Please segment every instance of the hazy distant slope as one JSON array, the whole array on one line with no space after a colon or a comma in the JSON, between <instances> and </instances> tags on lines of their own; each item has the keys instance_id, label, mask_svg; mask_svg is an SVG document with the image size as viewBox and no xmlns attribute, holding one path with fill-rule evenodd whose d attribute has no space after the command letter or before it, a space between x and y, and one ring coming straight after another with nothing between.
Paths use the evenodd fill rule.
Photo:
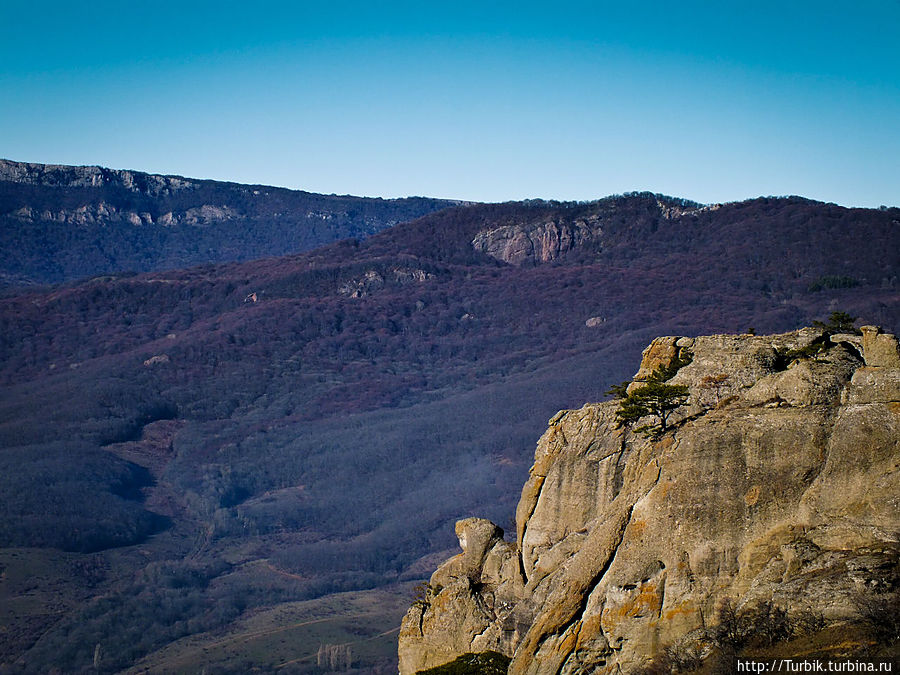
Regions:
<instances>
[{"instance_id":1,"label":"hazy distant slope","mask_svg":"<svg viewBox=\"0 0 900 675\"><path fill-rule=\"evenodd\" d=\"M128 271L137 272L183 267L206 262L240 261L307 250L342 238L367 236L390 226L457 203L419 197L388 200L317 194L278 188L184 178L102 168L31 164L0 160L0 283L54 283L90 276Z\"/></svg>"},{"instance_id":2,"label":"hazy distant slope","mask_svg":"<svg viewBox=\"0 0 900 675\"><path fill-rule=\"evenodd\" d=\"M900 211L853 210L801 199L761 199L713 208L640 193L581 204L542 202L463 206L431 214L373 235L290 256L88 281L0 300L0 546L32 546L61 565L89 565L66 612L18 609L23 634L13 655L70 672L90 667L95 644L102 643L106 670L115 670L188 634L218 630L257 609L349 589L379 587L424 573L417 561L452 544L452 521L477 512L507 524L544 421L559 409L602 398L608 386L631 374L640 349L655 335L785 330L809 323L838 308L891 328L899 325ZM59 513L72 511L77 529L59 523ZM61 577L48 574L47 590Z\"/></svg>"}]
</instances>

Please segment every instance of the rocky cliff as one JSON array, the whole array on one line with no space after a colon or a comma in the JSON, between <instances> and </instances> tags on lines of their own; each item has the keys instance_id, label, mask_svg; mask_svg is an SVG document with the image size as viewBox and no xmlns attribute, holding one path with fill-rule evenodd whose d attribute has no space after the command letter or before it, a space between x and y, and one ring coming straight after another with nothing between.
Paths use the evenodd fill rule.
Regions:
<instances>
[{"instance_id":1,"label":"rocky cliff","mask_svg":"<svg viewBox=\"0 0 900 675\"><path fill-rule=\"evenodd\" d=\"M176 176L164 176L132 171L112 169L96 166L75 166L17 162L0 159L0 181L9 181L27 185L65 187L118 187L137 192L158 196L184 190L197 189L198 182Z\"/></svg>"},{"instance_id":2,"label":"rocky cliff","mask_svg":"<svg viewBox=\"0 0 900 675\"><path fill-rule=\"evenodd\" d=\"M638 433L638 424L619 425L616 400L555 414L540 442L518 506L516 543L506 542L499 527L474 517L456 524L462 552L435 571L425 593L405 615L399 641L400 675L445 663L466 652L498 651L512 657L511 674L627 673L638 668L664 647L699 636L714 623L726 597L739 608L770 601L792 615L811 610L832 625L852 617L860 596L897 585L900 521L900 357L896 337L866 326L861 336L808 329L773 336L731 335L657 338L645 351L635 383L668 368L668 384L687 386L687 402L671 412L666 432Z\"/></svg>"},{"instance_id":3,"label":"rocky cliff","mask_svg":"<svg viewBox=\"0 0 900 675\"><path fill-rule=\"evenodd\" d=\"M472 245L475 250L489 255L497 260L518 266L545 263L560 259L573 250L592 248L598 253L601 249L602 230L600 217L594 213L588 216L571 221L558 217L525 224L506 225L479 232L472 241Z\"/></svg>"}]
</instances>

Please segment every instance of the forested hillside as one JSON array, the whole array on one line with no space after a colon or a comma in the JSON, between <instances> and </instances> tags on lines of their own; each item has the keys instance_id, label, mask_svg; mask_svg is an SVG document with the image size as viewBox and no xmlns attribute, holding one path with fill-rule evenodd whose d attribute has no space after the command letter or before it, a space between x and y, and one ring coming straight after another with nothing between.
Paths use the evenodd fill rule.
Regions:
<instances>
[{"instance_id":1,"label":"forested hillside","mask_svg":"<svg viewBox=\"0 0 900 675\"><path fill-rule=\"evenodd\" d=\"M30 164L0 160L0 285L56 283L97 275L170 269L208 262L240 261L303 251L347 237L364 237L391 226L458 203L445 200L414 198L389 200L318 194L272 187L164 176L102 168Z\"/></svg>"},{"instance_id":2,"label":"forested hillside","mask_svg":"<svg viewBox=\"0 0 900 675\"><path fill-rule=\"evenodd\" d=\"M0 566L9 572L0 585L3 662L34 673L48 669L116 671L138 662L164 670L210 663L220 672L275 671L315 672L321 644L355 644L352 660L362 671L393 670L393 633L409 595L389 611L375 612L357 592L406 594L453 542L452 522L474 513L508 525L538 436L555 410L601 399L608 387L630 375L641 348L655 335L788 330L841 310L888 328L900 326L900 210L849 209L796 198L766 198L714 207L643 193L584 203L535 202L458 206L374 234L285 257L134 275L115 275L8 297L0 302ZM307 632L309 614L329 622L331 633ZM27 565L42 572L27 582L17 575ZM280 630L291 639L263 644Z\"/></svg>"}]
</instances>

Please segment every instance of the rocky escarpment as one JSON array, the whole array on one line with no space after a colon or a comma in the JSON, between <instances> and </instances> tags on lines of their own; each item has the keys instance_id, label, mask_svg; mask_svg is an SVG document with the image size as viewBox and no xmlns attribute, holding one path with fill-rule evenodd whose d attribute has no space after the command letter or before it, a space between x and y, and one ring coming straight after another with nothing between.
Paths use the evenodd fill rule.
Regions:
<instances>
[{"instance_id":1,"label":"rocky escarpment","mask_svg":"<svg viewBox=\"0 0 900 675\"><path fill-rule=\"evenodd\" d=\"M595 404L556 414L538 444L535 460L518 505L516 543L504 541L501 530L487 520L467 519L456 524L463 553L443 564L432 576L426 593L404 618L399 645L401 675L450 661L464 652L499 651L513 658L510 673L626 673L646 662L664 646L691 639L715 622L718 609L726 597L740 607L767 600L796 613L812 609L833 624L852 617L858 596L897 585L900 523L900 355L896 338L866 326L860 335L833 335L811 328L775 336L727 335L658 338L646 350L636 381L647 380L657 369L682 365L667 383L688 387L687 403L672 412L666 432L646 435L616 423L617 401Z\"/></svg>"},{"instance_id":2,"label":"rocky escarpment","mask_svg":"<svg viewBox=\"0 0 900 675\"><path fill-rule=\"evenodd\" d=\"M36 209L29 206L23 206L9 214L10 218L21 223L49 222L81 226L125 224L137 226L159 225L165 227L189 225L200 226L234 219L242 216L238 211L226 205L221 206L206 204L196 207L191 207L179 212L169 211L155 216L151 212L128 209L120 209L116 205L102 201L96 204L83 205L70 209Z\"/></svg>"},{"instance_id":3,"label":"rocky escarpment","mask_svg":"<svg viewBox=\"0 0 900 675\"><path fill-rule=\"evenodd\" d=\"M471 241L472 248L499 261L516 266L533 266L567 259L585 261L597 260L607 247L633 247L634 243L624 231L624 222L647 219L638 229L648 236L657 231L660 221L674 221L694 219L700 214L718 210L722 205L703 206L697 203L649 193L632 193L631 198L642 201L642 208L625 219L615 197L597 201L580 210L577 204L571 203L561 210L535 219L502 224L479 231Z\"/></svg>"},{"instance_id":4,"label":"rocky escarpment","mask_svg":"<svg viewBox=\"0 0 900 675\"><path fill-rule=\"evenodd\" d=\"M592 214L586 217L570 221L559 217L526 224L507 225L479 232L472 241L473 249L503 262L519 266L532 265L554 261L575 250L592 247L599 253L602 232L601 221L598 215Z\"/></svg>"},{"instance_id":5,"label":"rocky escarpment","mask_svg":"<svg viewBox=\"0 0 900 675\"><path fill-rule=\"evenodd\" d=\"M178 191L196 189L199 182L175 176L164 176L126 170L111 169L98 166L74 166L16 162L0 159L0 180L32 185L62 187L118 187L155 196L166 195Z\"/></svg>"},{"instance_id":6,"label":"rocky escarpment","mask_svg":"<svg viewBox=\"0 0 900 675\"><path fill-rule=\"evenodd\" d=\"M303 251L346 238L364 238L389 227L459 203L425 198L383 199L318 194L273 187L202 180L91 166L71 166L16 162L0 159L0 284L56 283L88 276L178 268L206 262L238 261Z\"/></svg>"}]
</instances>

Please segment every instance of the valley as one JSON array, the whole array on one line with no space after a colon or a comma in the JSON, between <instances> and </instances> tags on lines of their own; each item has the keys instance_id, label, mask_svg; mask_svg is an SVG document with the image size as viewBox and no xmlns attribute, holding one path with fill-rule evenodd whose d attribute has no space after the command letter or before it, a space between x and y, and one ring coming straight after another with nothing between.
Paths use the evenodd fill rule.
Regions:
<instances>
[{"instance_id":1,"label":"valley","mask_svg":"<svg viewBox=\"0 0 900 675\"><path fill-rule=\"evenodd\" d=\"M851 209L797 198L763 198L711 208L647 192L582 203L530 202L455 205L373 232L341 231L348 236L304 252L251 260L171 260L144 253L154 269L126 274L116 271L50 286L10 285L0 300L0 624L0 661L7 672L153 672L195 672L199 663L215 664L215 672L320 672L319 647L350 645L356 672L396 672L396 631L419 583L454 549L453 522L473 514L489 518L514 534L513 513L540 434L556 411L604 399L608 387L631 376L641 350L654 336L785 331L842 310L888 328L900 326L900 210ZM59 281L62 276L40 276L50 262L6 271L9 277Z\"/></svg>"}]
</instances>

